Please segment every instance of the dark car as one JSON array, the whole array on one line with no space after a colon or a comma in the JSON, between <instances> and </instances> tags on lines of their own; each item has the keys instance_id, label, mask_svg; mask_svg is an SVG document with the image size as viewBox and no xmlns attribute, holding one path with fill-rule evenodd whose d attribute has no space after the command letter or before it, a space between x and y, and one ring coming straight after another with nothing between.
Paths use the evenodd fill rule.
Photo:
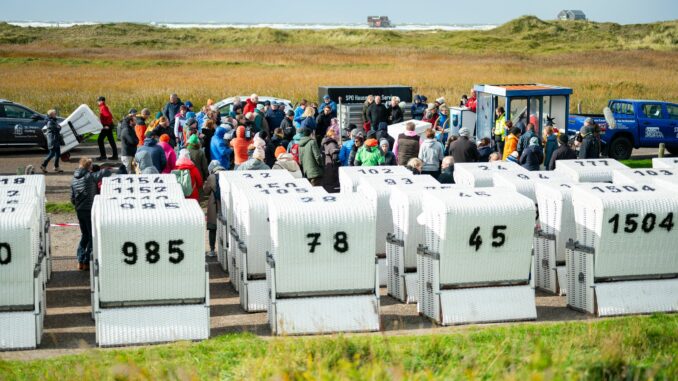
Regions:
<instances>
[{"instance_id":1,"label":"dark car","mask_svg":"<svg viewBox=\"0 0 678 381\"><path fill-rule=\"evenodd\" d=\"M19 147L23 146L30 147L38 146L44 148L47 146L46 140L42 130L46 123L46 115L34 111L20 104L5 100L0 98L0 147Z\"/></svg>"}]
</instances>

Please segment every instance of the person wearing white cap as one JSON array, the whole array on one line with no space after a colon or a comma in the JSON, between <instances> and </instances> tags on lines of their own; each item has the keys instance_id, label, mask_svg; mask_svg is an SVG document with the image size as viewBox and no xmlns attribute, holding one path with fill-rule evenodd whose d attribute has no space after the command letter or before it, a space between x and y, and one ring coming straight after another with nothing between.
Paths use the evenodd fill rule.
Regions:
<instances>
[{"instance_id":1,"label":"person wearing white cap","mask_svg":"<svg viewBox=\"0 0 678 381\"><path fill-rule=\"evenodd\" d=\"M480 157L476 144L470 140L470 130L463 126L459 131L460 137L450 145L449 153L454 159L454 163L478 162Z\"/></svg>"}]
</instances>

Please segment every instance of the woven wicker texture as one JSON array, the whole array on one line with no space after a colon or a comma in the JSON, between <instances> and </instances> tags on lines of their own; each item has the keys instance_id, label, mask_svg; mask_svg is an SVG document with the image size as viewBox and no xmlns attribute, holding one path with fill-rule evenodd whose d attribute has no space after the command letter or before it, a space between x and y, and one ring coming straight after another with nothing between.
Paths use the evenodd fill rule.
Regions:
<instances>
[{"instance_id":1,"label":"woven wicker texture","mask_svg":"<svg viewBox=\"0 0 678 381\"><path fill-rule=\"evenodd\" d=\"M24 176L0 176L0 197L7 197L11 198L22 197L27 193L38 200L39 204L38 206L40 218L41 233L40 233L42 248L48 256L50 255L49 242L49 227L46 223L47 219L47 215L45 207L46 201L45 193L46 188L44 175L28 175Z\"/></svg>"},{"instance_id":2,"label":"woven wicker texture","mask_svg":"<svg viewBox=\"0 0 678 381\"><path fill-rule=\"evenodd\" d=\"M584 159L562 160L557 160L555 171L563 174L567 176L574 182L612 182L612 176L613 170L630 169L615 159Z\"/></svg>"},{"instance_id":3,"label":"woven wicker texture","mask_svg":"<svg viewBox=\"0 0 678 381\"><path fill-rule=\"evenodd\" d=\"M392 211L390 204L390 197L392 189L401 188L415 187L419 188L423 185L437 186L441 184L432 177L428 175L411 175L399 176L384 175L382 176L368 176L360 178L360 182L358 186L358 193L364 196L373 203L377 211L377 220L375 242L375 249L377 254L384 254L386 251L386 235L394 231Z\"/></svg>"},{"instance_id":4,"label":"woven wicker texture","mask_svg":"<svg viewBox=\"0 0 678 381\"><path fill-rule=\"evenodd\" d=\"M542 232L546 234L555 236L556 244L556 260L562 261L566 260L565 247L566 242L570 239L576 240L574 213L572 204L571 191L575 183L569 182L541 182L534 185L539 212L539 225Z\"/></svg>"},{"instance_id":5,"label":"woven wicker texture","mask_svg":"<svg viewBox=\"0 0 678 381\"><path fill-rule=\"evenodd\" d=\"M93 214L98 253L100 301L111 302L166 300L205 298L205 242L204 238L205 226L205 219L203 211L195 200L149 201L122 201L98 199ZM130 254L136 250L136 257ZM153 255L154 246L158 247Z\"/></svg>"},{"instance_id":6,"label":"woven wicker texture","mask_svg":"<svg viewBox=\"0 0 678 381\"><path fill-rule=\"evenodd\" d=\"M268 206L269 198L277 198L290 195L306 195L317 194L318 190L314 189L306 179L293 179L295 180L242 183L234 182L232 187L233 211L233 223L238 233L241 243L247 248L246 257L247 262L238 267L240 271L245 271L246 264L247 275L265 273L265 264L266 254L271 248ZM235 262L238 263L238 257Z\"/></svg>"},{"instance_id":7,"label":"woven wicker texture","mask_svg":"<svg viewBox=\"0 0 678 381\"><path fill-rule=\"evenodd\" d=\"M339 167L340 193L347 193L356 192L361 178L374 176L385 175L403 176L412 174L412 172L408 170L403 166L377 166L373 167Z\"/></svg>"},{"instance_id":8,"label":"woven wicker texture","mask_svg":"<svg viewBox=\"0 0 678 381\"><path fill-rule=\"evenodd\" d=\"M631 276L678 273L678 258L675 254L678 246L678 229L672 226L678 220L678 193L668 191L653 185L643 184L618 184L593 183L576 185L571 192L576 224L576 236L580 244L595 249L595 277Z\"/></svg>"},{"instance_id":9,"label":"woven wicker texture","mask_svg":"<svg viewBox=\"0 0 678 381\"><path fill-rule=\"evenodd\" d=\"M673 192L678 192L678 176L669 177L667 176L665 177L659 177L654 179L653 181L656 186L663 189Z\"/></svg>"},{"instance_id":10,"label":"woven wicker texture","mask_svg":"<svg viewBox=\"0 0 678 381\"><path fill-rule=\"evenodd\" d=\"M487 163L459 163L454 165L454 175L455 183L462 186L471 187L493 187L493 174L496 172L514 172L525 173L529 172L516 163L510 162L491 162Z\"/></svg>"},{"instance_id":11,"label":"woven wicker texture","mask_svg":"<svg viewBox=\"0 0 678 381\"><path fill-rule=\"evenodd\" d=\"M674 169L678 167L678 158L653 158L652 160L652 164L653 168L658 169L669 169L674 168Z\"/></svg>"},{"instance_id":12,"label":"woven wicker texture","mask_svg":"<svg viewBox=\"0 0 678 381\"><path fill-rule=\"evenodd\" d=\"M374 204L357 194L334 194L313 196L300 200L280 199L271 198L269 202L271 224L270 233L272 242L271 252L275 260L276 293L333 292L340 294L345 291L375 289L375 277L374 238L376 226L376 217Z\"/></svg>"},{"instance_id":13,"label":"woven wicker texture","mask_svg":"<svg viewBox=\"0 0 678 381\"><path fill-rule=\"evenodd\" d=\"M425 191L422 203L423 212L422 219L426 226L427 245L429 250L440 255L440 284L458 284L505 281L527 281L529 278L535 210L534 203L528 198L517 193L491 188L477 188L470 190L443 190Z\"/></svg>"},{"instance_id":14,"label":"woven wicker texture","mask_svg":"<svg viewBox=\"0 0 678 381\"><path fill-rule=\"evenodd\" d=\"M678 179L678 168L672 169L638 169L613 170L613 183L618 184L645 183L655 183L655 180L661 178Z\"/></svg>"},{"instance_id":15,"label":"woven wicker texture","mask_svg":"<svg viewBox=\"0 0 678 381\"><path fill-rule=\"evenodd\" d=\"M427 190L456 189L454 188L462 188L456 184L436 185L417 184L413 186L403 187L395 187L391 192L389 203L392 211L393 227L392 232L397 240L402 240L404 245L403 249L404 253L404 266L408 268L416 267L416 252L418 244L425 244L424 233L424 226L418 223L416 219L422 212L422 207L421 203L423 192Z\"/></svg>"},{"instance_id":16,"label":"woven wicker texture","mask_svg":"<svg viewBox=\"0 0 678 381\"><path fill-rule=\"evenodd\" d=\"M529 198L534 202L537 203L534 188L536 183L545 182L570 182L569 178L560 173L549 171L516 172L502 171L493 174L493 185L496 187L504 187L521 194Z\"/></svg>"},{"instance_id":17,"label":"woven wicker texture","mask_svg":"<svg viewBox=\"0 0 678 381\"><path fill-rule=\"evenodd\" d=\"M38 260L40 243L40 220L37 199L30 202L19 204L8 204L0 202L0 291L0 306L34 305L34 269Z\"/></svg>"},{"instance_id":18,"label":"woven wicker texture","mask_svg":"<svg viewBox=\"0 0 678 381\"><path fill-rule=\"evenodd\" d=\"M134 199L145 200L160 200L165 199L174 200L183 199L184 195L181 186L175 182L169 182L161 184L138 184L124 185L108 182L101 185L100 195L106 199L112 199L130 200Z\"/></svg>"}]
</instances>

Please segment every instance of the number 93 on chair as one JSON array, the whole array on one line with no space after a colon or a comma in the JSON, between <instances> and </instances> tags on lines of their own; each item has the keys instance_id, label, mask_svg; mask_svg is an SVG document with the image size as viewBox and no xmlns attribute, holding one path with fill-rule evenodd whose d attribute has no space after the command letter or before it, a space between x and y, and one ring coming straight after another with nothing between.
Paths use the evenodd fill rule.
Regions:
<instances>
[{"instance_id":1,"label":"number 93 on chair","mask_svg":"<svg viewBox=\"0 0 678 381\"><path fill-rule=\"evenodd\" d=\"M93 211L95 250L93 254L93 305L96 327L96 341L101 346L123 345L180 340L199 340L209 337L209 286L204 254L205 219L199 204L193 200L102 200L97 198Z\"/></svg>"},{"instance_id":2,"label":"number 93 on chair","mask_svg":"<svg viewBox=\"0 0 678 381\"><path fill-rule=\"evenodd\" d=\"M534 289L529 285L535 209L533 201L515 192L492 188L470 188L462 189L425 191L422 203L422 214L417 218L425 227L425 245L418 248L417 266L420 286L419 311L441 325L535 319L536 311Z\"/></svg>"}]
</instances>

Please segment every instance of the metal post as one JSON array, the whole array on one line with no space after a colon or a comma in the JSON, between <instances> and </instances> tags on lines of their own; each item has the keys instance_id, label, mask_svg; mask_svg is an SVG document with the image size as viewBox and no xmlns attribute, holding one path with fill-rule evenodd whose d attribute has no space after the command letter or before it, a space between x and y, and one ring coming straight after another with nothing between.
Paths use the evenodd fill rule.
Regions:
<instances>
[{"instance_id":1,"label":"metal post","mask_svg":"<svg viewBox=\"0 0 678 381\"><path fill-rule=\"evenodd\" d=\"M665 153L665 143L660 143L659 146L658 156L659 158L663 158Z\"/></svg>"}]
</instances>

